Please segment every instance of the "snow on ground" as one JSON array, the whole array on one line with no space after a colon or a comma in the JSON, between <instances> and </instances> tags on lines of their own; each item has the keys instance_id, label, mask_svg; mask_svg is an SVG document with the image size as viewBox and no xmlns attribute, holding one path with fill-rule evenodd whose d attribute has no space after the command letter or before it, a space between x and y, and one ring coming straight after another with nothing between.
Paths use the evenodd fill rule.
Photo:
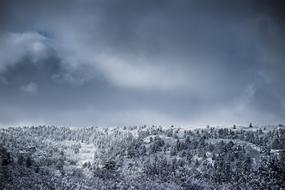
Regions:
<instances>
[{"instance_id":1,"label":"snow on ground","mask_svg":"<svg viewBox=\"0 0 285 190\"><path fill-rule=\"evenodd\" d=\"M80 165L84 165L83 164L88 162L92 163L94 159L94 155L97 149L94 145L95 144L90 143L90 144L85 143L81 143L81 147L78 154L78 163L80 163Z\"/></svg>"},{"instance_id":2,"label":"snow on ground","mask_svg":"<svg viewBox=\"0 0 285 190\"><path fill-rule=\"evenodd\" d=\"M66 140L65 141L57 142L50 141L48 142L56 145L60 145L68 148L64 149L66 150L65 155L69 158L75 160L76 160L80 167L82 167L83 164L88 162L92 163L94 159L94 155L97 149L93 143L88 143L90 144L84 143L80 143L80 148L78 153L75 153L72 149L71 147L75 145L78 145L78 142Z\"/></svg>"}]
</instances>

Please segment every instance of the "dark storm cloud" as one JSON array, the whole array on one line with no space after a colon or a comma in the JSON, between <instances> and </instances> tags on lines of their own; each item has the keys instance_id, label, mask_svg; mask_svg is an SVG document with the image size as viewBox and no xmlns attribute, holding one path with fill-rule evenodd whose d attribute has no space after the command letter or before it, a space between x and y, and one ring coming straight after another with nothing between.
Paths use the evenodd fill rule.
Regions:
<instances>
[{"instance_id":1,"label":"dark storm cloud","mask_svg":"<svg viewBox=\"0 0 285 190\"><path fill-rule=\"evenodd\" d=\"M187 125L204 124L220 124L256 122L261 123L284 122L285 100L282 95L285 91L284 15L283 11L284 4L280 1L187 1L183 0L177 1L169 0L145 1L123 0L98 1L85 0L57 1L29 0L25 1L11 0L1 1L0 12L0 121L3 125L19 123L43 123L67 125L113 125L153 123L168 124L174 123Z\"/></svg>"}]
</instances>

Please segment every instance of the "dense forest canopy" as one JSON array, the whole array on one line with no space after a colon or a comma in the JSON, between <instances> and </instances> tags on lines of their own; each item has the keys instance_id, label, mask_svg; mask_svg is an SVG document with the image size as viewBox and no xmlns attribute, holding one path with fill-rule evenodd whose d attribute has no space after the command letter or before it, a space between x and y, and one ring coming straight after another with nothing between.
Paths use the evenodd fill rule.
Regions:
<instances>
[{"instance_id":1,"label":"dense forest canopy","mask_svg":"<svg viewBox=\"0 0 285 190\"><path fill-rule=\"evenodd\" d=\"M144 126L101 128L97 127L81 128L74 128L50 126L23 127L0 129L0 188L5 189L108 189L281 189L285 188L285 127L281 125L268 127L259 127L253 126L243 127L235 126L228 128L216 128L208 126L202 129L183 129L174 127Z\"/></svg>"}]
</instances>

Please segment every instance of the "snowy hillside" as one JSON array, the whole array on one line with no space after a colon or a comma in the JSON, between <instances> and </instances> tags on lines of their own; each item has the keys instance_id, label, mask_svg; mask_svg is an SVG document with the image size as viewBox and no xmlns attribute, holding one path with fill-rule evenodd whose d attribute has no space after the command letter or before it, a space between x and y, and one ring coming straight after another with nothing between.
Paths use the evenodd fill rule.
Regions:
<instances>
[{"instance_id":1,"label":"snowy hillside","mask_svg":"<svg viewBox=\"0 0 285 190\"><path fill-rule=\"evenodd\" d=\"M99 128L95 127L85 128L75 128L47 126L9 128L0 130L0 189L14 190L41 189L78 190L99 189L285 189L285 171L285 128L282 124L277 126L263 127L252 126L248 127L215 128L209 127L191 130L173 127L141 126L110 128Z\"/></svg>"}]
</instances>

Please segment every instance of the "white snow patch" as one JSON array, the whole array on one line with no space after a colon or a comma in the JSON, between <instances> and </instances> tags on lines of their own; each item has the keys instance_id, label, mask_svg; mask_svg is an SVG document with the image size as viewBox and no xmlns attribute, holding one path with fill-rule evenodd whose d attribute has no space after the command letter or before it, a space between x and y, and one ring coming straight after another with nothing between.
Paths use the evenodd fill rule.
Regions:
<instances>
[{"instance_id":1,"label":"white snow patch","mask_svg":"<svg viewBox=\"0 0 285 190\"><path fill-rule=\"evenodd\" d=\"M81 147L78 154L78 162L82 165L87 162L88 162L92 163L94 159L94 155L97 149L94 145L94 144L81 143Z\"/></svg>"}]
</instances>

